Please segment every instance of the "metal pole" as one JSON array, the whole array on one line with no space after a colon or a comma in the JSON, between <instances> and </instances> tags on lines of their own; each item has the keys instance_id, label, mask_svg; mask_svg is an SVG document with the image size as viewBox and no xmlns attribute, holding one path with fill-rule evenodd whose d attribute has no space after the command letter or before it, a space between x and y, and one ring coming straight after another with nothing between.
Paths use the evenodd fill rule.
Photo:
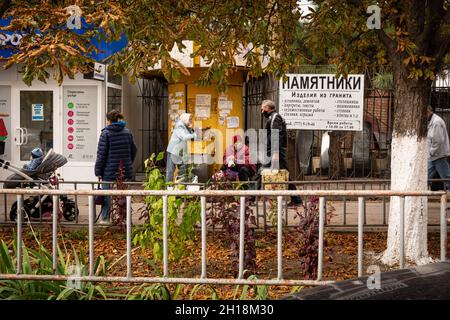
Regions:
<instances>
[{"instance_id":1,"label":"metal pole","mask_svg":"<svg viewBox=\"0 0 450 320\"><path fill-rule=\"evenodd\" d=\"M365 226L367 223L366 208L366 204L364 200L363 214L364 224ZM366 190L365 183L363 183L363 190Z\"/></svg>"},{"instance_id":2,"label":"metal pole","mask_svg":"<svg viewBox=\"0 0 450 320\"><path fill-rule=\"evenodd\" d=\"M405 197L401 195L400 200L400 220L399 231L400 239L399 243L400 247L400 268L403 269L404 267L404 232L405 214L404 210L405 202Z\"/></svg>"},{"instance_id":3,"label":"metal pole","mask_svg":"<svg viewBox=\"0 0 450 320\"><path fill-rule=\"evenodd\" d=\"M358 277L362 277L363 275L363 227L364 215L365 201L364 197L358 197Z\"/></svg>"},{"instance_id":4,"label":"metal pole","mask_svg":"<svg viewBox=\"0 0 450 320\"><path fill-rule=\"evenodd\" d=\"M441 255L441 261L446 261L447 241L447 228L446 209L447 203L446 194L441 195L440 212L440 229Z\"/></svg>"},{"instance_id":5,"label":"metal pole","mask_svg":"<svg viewBox=\"0 0 450 320\"><path fill-rule=\"evenodd\" d=\"M318 275L317 279L319 282L322 278L323 268L323 262L324 240L324 232L325 210L325 198L320 196L319 201L319 246L318 267Z\"/></svg>"},{"instance_id":6,"label":"metal pole","mask_svg":"<svg viewBox=\"0 0 450 320\"><path fill-rule=\"evenodd\" d=\"M4 211L5 221L6 223L8 219L7 216L7 210L8 212L7 207L8 209L7 202L7 194L4 194Z\"/></svg>"},{"instance_id":7,"label":"metal pole","mask_svg":"<svg viewBox=\"0 0 450 320\"><path fill-rule=\"evenodd\" d=\"M283 203L285 203L285 226L287 227L289 226L288 221L289 221L288 218L288 208L285 198L283 198Z\"/></svg>"},{"instance_id":8,"label":"metal pole","mask_svg":"<svg viewBox=\"0 0 450 320\"><path fill-rule=\"evenodd\" d=\"M75 195L75 210L76 210L75 212L77 213L78 209L78 197L79 196ZM77 214L76 213L76 218L75 223L78 224L79 220L79 214ZM74 189L77 190L77 183L74 184Z\"/></svg>"},{"instance_id":9,"label":"metal pole","mask_svg":"<svg viewBox=\"0 0 450 320\"><path fill-rule=\"evenodd\" d=\"M162 196L163 202L163 258L164 268L163 273L164 271L164 277L168 277L168 238L167 221L168 201L168 197L166 196Z\"/></svg>"},{"instance_id":10,"label":"metal pole","mask_svg":"<svg viewBox=\"0 0 450 320\"><path fill-rule=\"evenodd\" d=\"M201 197L201 234L202 248L201 255L202 263L201 278L205 278L207 277L206 268L206 234L207 236L206 229L206 197Z\"/></svg>"},{"instance_id":11,"label":"metal pole","mask_svg":"<svg viewBox=\"0 0 450 320\"><path fill-rule=\"evenodd\" d=\"M259 198L257 195L255 198L256 207L255 205L256 209L256 226L259 230L259 220L260 216L259 211Z\"/></svg>"},{"instance_id":12,"label":"metal pole","mask_svg":"<svg viewBox=\"0 0 450 320\"><path fill-rule=\"evenodd\" d=\"M386 225L386 198L387 197L383 196L383 225ZM387 185L383 184L383 190L386 190L386 186Z\"/></svg>"},{"instance_id":13,"label":"metal pole","mask_svg":"<svg viewBox=\"0 0 450 320\"><path fill-rule=\"evenodd\" d=\"M127 249L127 277L132 277L132 265L131 246L131 223L132 219L131 212L131 196L127 196L126 199L126 229Z\"/></svg>"},{"instance_id":14,"label":"metal pole","mask_svg":"<svg viewBox=\"0 0 450 320\"><path fill-rule=\"evenodd\" d=\"M263 216L264 228L264 232L267 233L267 218L266 201L266 196L263 196ZM262 184L262 190L265 190L265 185L263 181ZM262 177L261 178L262 180Z\"/></svg>"},{"instance_id":15,"label":"metal pole","mask_svg":"<svg viewBox=\"0 0 450 320\"><path fill-rule=\"evenodd\" d=\"M21 274L22 272L22 220L23 200L23 196L21 195L17 195L17 218L16 216L17 222L17 274Z\"/></svg>"},{"instance_id":16,"label":"metal pole","mask_svg":"<svg viewBox=\"0 0 450 320\"><path fill-rule=\"evenodd\" d=\"M278 261L277 265L278 273L277 280L281 280L283 276L282 273L282 224L282 215L283 201L283 197L278 195L277 200L277 220L278 218L277 225L277 251Z\"/></svg>"},{"instance_id":17,"label":"metal pole","mask_svg":"<svg viewBox=\"0 0 450 320\"><path fill-rule=\"evenodd\" d=\"M52 248L53 260L52 267L53 273L56 273L57 265L57 224L58 220L59 202L59 196L54 194L53 199L53 214L52 218L53 222L52 229L52 244L53 244Z\"/></svg>"},{"instance_id":18,"label":"metal pole","mask_svg":"<svg viewBox=\"0 0 450 320\"><path fill-rule=\"evenodd\" d=\"M347 213L347 208L346 197L344 196L343 202L344 200L343 207L344 205L343 219L343 223L345 226L347 222L346 218L348 217L346 217ZM347 190L347 184L348 183L344 182L344 190Z\"/></svg>"},{"instance_id":19,"label":"metal pole","mask_svg":"<svg viewBox=\"0 0 450 320\"><path fill-rule=\"evenodd\" d=\"M39 222L42 223L42 214L43 216L42 207L42 198L43 197L39 196ZM40 182L38 185L38 189L41 189L42 184ZM34 207L33 210L35 209Z\"/></svg>"},{"instance_id":20,"label":"metal pole","mask_svg":"<svg viewBox=\"0 0 450 320\"><path fill-rule=\"evenodd\" d=\"M95 209L94 196L88 196L89 208L89 215L88 219L89 227L89 275L92 276L94 275L94 229Z\"/></svg>"},{"instance_id":21,"label":"metal pole","mask_svg":"<svg viewBox=\"0 0 450 320\"><path fill-rule=\"evenodd\" d=\"M240 197L240 227L239 248L239 279L243 279L244 263L244 250L245 242L244 244L245 228L245 197Z\"/></svg>"}]
</instances>

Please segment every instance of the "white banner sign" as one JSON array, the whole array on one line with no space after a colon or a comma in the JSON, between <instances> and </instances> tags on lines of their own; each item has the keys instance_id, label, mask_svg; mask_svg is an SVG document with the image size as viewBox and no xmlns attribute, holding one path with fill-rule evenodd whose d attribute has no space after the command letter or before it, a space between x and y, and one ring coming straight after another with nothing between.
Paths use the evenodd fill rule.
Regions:
<instances>
[{"instance_id":1,"label":"white banner sign","mask_svg":"<svg viewBox=\"0 0 450 320\"><path fill-rule=\"evenodd\" d=\"M286 81L280 80L279 95L279 101L280 105L279 112L281 116L285 119L288 129L332 130L351 131L361 131L363 127L364 75L348 75L347 79L342 77L337 78L332 74L288 74Z\"/></svg>"}]
</instances>

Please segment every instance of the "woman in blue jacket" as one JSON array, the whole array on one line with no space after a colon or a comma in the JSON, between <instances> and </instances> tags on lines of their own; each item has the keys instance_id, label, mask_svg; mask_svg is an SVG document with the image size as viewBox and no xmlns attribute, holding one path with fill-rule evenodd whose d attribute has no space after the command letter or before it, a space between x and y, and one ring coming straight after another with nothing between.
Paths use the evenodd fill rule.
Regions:
<instances>
[{"instance_id":1,"label":"woman in blue jacket","mask_svg":"<svg viewBox=\"0 0 450 320\"><path fill-rule=\"evenodd\" d=\"M133 172L132 167L136 154L137 149L131 132L125 127L126 123L122 114L117 110L111 110L107 115L107 126L102 131L99 141L97 151L97 157L95 165L95 174L101 181L110 182L115 182L118 174L120 163L122 163L124 178L129 181L133 179ZM110 215L111 198L107 195L101 209L101 217L100 224L105 224L109 223ZM102 184L102 189L110 189L110 184Z\"/></svg>"}]
</instances>

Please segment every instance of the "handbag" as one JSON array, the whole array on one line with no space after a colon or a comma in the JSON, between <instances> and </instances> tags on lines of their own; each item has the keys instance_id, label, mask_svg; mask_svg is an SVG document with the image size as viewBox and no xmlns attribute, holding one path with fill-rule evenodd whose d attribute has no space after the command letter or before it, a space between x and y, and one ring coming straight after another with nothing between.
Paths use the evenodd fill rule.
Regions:
<instances>
[{"instance_id":1,"label":"handbag","mask_svg":"<svg viewBox=\"0 0 450 320\"><path fill-rule=\"evenodd\" d=\"M95 205L99 205L103 206L104 204L104 200L105 202L104 196L100 195L96 195L94 198L94 201ZM101 190L101 187L99 183L98 188L98 190Z\"/></svg>"}]
</instances>

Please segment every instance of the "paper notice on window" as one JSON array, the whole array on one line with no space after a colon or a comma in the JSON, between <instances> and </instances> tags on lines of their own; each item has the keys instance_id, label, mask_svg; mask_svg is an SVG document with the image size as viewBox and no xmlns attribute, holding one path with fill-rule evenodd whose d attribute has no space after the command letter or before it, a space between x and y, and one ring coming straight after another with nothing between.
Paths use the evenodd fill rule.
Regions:
<instances>
[{"instance_id":1,"label":"paper notice on window","mask_svg":"<svg viewBox=\"0 0 450 320\"><path fill-rule=\"evenodd\" d=\"M239 126L239 117L227 117L227 128L238 128Z\"/></svg>"},{"instance_id":2,"label":"paper notice on window","mask_svg":"<svg viewBox=\"0 0 450 320\"><path fill-rule=\"evenodd\" d=\"M178 92L176 92L175 95L177 97L183 97L184 96L184 92L180 91Z\"/></svg>"},{"instance_id":3,"label":"paper notice on window","mask_svg":"<svg viewBox=\"0 0 450 320\"><path fill-rule=\"evenodd\" d=\"M218 100L218 109L222 111L225 110L231 110L233 106L233 102L228 100Z\"/></svg>"},{"instance_id":4,"label":"paper notice on window","mask_svg":"<svg viewBox=\"0 0 450 320\"><path fill-rule=\"evenodd\" d=\"M32 104L32 121L44 121L44 105L42 104Z\"/></svg>"},{"instance_id":5,"label":"paper notice on window","mask_svg":"<svg viewBox=\"0 0 450 320\"><path fill-rule=\"evenodd\" d=\"M207 94L200 94L196 95L196 106L206 106L210 107L211 105L211 95Z\"/></svg>"},{"instance_id":6,"label":"paper notice on window","mask_svg":"<svg viewBox=\"0 0 450 320\"><path fill-rule=\"evenodd\" d=\"M228 101L226 100L218 100L218 109L220 110L227 109L228 107Z\"/></svg>"},{"instance_id":7,"label":"paper notice on window","mask_svg":"<svg viewBox=\"0 0 450 320\"><path fill-rule=\"evenodd\" d=\"M211 109L210 106L196 106L195 111L195 117L198 119L206 119L210 118Z\"/></svg>"},{"instance_id":8,"label":"paper notice on window","mask_svg":"<svg viewBox=\"0 0 450 320\"><path fill-rule=\"evenodd\" d=\"M219 112L219 116L224 117L228 116L230 114L230 110L223 110Z\"/></svg>"}]
</instances>

